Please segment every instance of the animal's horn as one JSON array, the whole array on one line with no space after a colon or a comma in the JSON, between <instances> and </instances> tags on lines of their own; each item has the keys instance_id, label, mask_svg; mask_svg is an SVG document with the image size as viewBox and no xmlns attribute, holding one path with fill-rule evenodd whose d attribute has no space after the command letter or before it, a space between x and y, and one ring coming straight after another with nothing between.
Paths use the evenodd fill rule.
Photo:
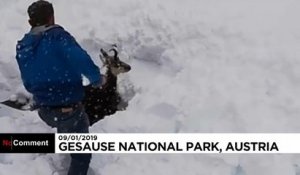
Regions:
<instances>
[{"instance_id":1,"label":"animal's horn","mask_svg":"<svg viewBox=\"0 0 300 175\"><path fill-rule=\"evenodd\" d=\"M113 51L114 53L114 58L117 58L118 56L118 51L114 48L109 50L109 51Z\"/></svg>"}]
</instances>

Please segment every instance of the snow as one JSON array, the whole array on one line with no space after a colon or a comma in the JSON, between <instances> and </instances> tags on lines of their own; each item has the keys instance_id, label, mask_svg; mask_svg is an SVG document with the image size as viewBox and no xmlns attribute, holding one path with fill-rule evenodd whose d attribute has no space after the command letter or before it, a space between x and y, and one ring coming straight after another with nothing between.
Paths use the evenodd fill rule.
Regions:
<instances>
[{"instance_id":1,"label":"snow","mask_svg":"<svg viewBox=\"0 0 300 175\"><path fill-rule=\"evenodd\" d=\"M107 118L91 127L91 132L107 133L130 132L154 133L165 132L171 133L184 132L205 132L209 133L220 132L300 132L299 116L300 112L300 60L300 25L298 21L300 1L294 0L229 0L225 1L217 0L122 0L116 1L100 0L53 0L57 23L63 25L86 49L93 57L96 63L100 64L98 57L100 47L108 43L117 43L120 47L122 59L133 67L129 74L121 75L119 83L122 94L130 100L128 109ZM261 175L265 174L276 175L300 175L300 157L296 155L246 155L121 155L108 155L94 154L91 165L96 174L106 175L129 174L136 175L143 174L230 175ZM28 5L34 1L11 0L1 0L0 5L0 69L0 101L9 98L11 94L24 92L15 58L16 41L22 37L29 29L26 11ZM52 175L57 167L62 165L63 155L15 154L0 154L0 175L11 174ZM35 112L19 112L0 105L0 132L56 132L40 120Z\"/></svg>"}]
</instances>

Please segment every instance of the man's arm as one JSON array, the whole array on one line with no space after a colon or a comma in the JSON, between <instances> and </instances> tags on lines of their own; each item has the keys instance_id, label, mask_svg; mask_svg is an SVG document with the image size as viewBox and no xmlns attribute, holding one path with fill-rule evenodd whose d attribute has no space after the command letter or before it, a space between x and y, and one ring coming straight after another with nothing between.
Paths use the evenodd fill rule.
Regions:
<instances>
[{"instance_id":1,"label":"man's arm","mask_svg":"<svg viewBox=\"0 0 300 175\"><path fill-rule=\"evenodd\" d=\"M64 31L60 37L59 36L60 44L60 49L62 52L68 63L78 71L78 73L82 74L83 75L89 79L91 85L95 86L99 86L102 84L102 80L99 68L95 65L91 58L87 53L86 51L81 48L81 47L76 41L68 32Z\"/></svg>"}]
</instances>

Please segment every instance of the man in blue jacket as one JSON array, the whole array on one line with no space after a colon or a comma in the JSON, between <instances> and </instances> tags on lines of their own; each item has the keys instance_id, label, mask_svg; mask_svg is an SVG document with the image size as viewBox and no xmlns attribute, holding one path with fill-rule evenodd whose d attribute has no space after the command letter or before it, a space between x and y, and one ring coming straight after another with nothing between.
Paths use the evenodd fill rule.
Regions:
<instances>
[{"instance_id":1,"label":"man in blue jacket","mask_svg":"<svg viewBox=\"0 0 300 175\"><path fill-rule=\"evenodd\" d=\"M86 51L82 49L72 36L59 25L55 25L54 18L54 12L52 4L46 1L40 0L35 2L28 7L29 22L32 27L30 31L17 43L17 53L16 57L20 70L23 83L26 89L33 94L33 98L35 102L35 106L39 109L38 113L42 120L52 127L56 127L59 133L89 133L89 123L88 118L81 103L84 96L84 91L82 83L82 75L88 78L91 84L95 86L100 86L102 81L99 68L95 65ZM71 164L67 175L85 175L88 170L91 157L91 154L71 154Z\"/></svg>"}]
</instances>

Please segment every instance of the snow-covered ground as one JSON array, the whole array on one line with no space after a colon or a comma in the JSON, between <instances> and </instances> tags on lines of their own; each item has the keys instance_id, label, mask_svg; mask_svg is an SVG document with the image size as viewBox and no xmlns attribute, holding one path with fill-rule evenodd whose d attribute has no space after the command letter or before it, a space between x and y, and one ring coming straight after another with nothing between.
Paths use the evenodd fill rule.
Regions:
<instances>
[{"instance_id":1,"label":"snow-covered ground","mask_svg":"<svg viewBox=\"0 0 300 175\"><path fill-rule=\"evenodd\" d=\"M91 128L92 132L106 133L131 132L171 132L300 132L300 35L299 10L300 2L295 0L162 0L53 0L57 23L63 25L89 52L97 62L98 49L103 42L116 43L121 47L123 60L132 65L132 71L120 78L120 89L125 97L130 100L128 109L111 116L96 124ZM283 155L165 155L108 155L94 154L91 166L96 174L107 175L129 174L134 175L255 175L300 175L300 156L291 154ZM14 0L0 0L0 100L4 100L14 93L23 91L15 57L15 44L29 29L26 12L28 5L34 1ZM0 175L52 175L55 169L59 168L65 156L49 154L0 154ZM35 112L19 112L0 105L0 132L56 132L40 120Z\"/></svg>"}]
</instances>

